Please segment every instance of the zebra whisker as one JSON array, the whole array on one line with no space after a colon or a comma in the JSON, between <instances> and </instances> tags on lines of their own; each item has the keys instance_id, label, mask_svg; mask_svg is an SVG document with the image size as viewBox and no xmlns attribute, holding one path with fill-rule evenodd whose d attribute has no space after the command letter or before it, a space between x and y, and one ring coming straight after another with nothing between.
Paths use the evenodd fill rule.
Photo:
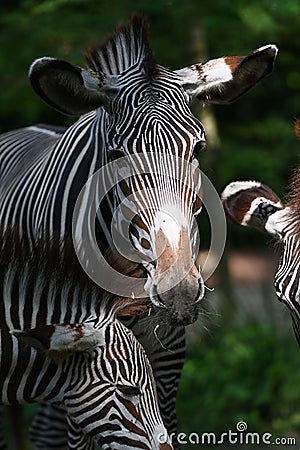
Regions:
<instances>
[{"instance_id":1,"label":"zebra whisker","mask_svg":"<svg viewBox=\"0 0 300 450\"><path fill-rule=\"evenodd\" d=\"M155 336L155 337L163 349L164 349L170 353L174 353L174 351L164 346L164 345L160 339L157 334L157 331L160 325L158 324L157 324L154 329L153 332Z\"/></svg>"},{"instance_id":2,"label":"zebra whisker","mask_svg":"<svg viewBox=\"0 0 300 450\"><path fill-rule=\"evenodd\" d=\"M204 284L204 288L210 292L212 292L216 289L214 288L210 288Z\"/></svg>"}]
</instances>

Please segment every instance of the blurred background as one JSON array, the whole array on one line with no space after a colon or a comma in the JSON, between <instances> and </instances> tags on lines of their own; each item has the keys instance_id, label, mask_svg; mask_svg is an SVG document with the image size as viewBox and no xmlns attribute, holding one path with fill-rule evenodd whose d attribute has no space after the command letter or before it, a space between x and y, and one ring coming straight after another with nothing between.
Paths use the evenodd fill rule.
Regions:
<instances>
[{"instance_id":1,"label":"blurred background","mask_svg":"<svg viewBox=\"0 0 300 450\"><path fill-rule=\"evenodd\" d=\"M78 65L84 65L83 53L115 29L118 23L127 21L134 11L148 15L151 42L157 62L172 69L221 56L247 54L267 43L277 43L279 52L274 73L235 103L225 106L203 107L197 104L193 105L194 112L203 122L207 129L208 150L200 156L201 167L220 194L228 182L235 180L256 179L268 184L283 200L287 194L289 182L293 169L299 162L300 144L293 135L293 122L300 114L300 41L299 37L300 5L299 0L210 0L125 0L0 0L0 132L35 123L70 125L73 120L50 109L32 91L27 78L28 68L34 59L44 56L57 56ZM197 324L189 327L187 358L180 386L178 401L179 429L183 433L223 432L236 429L237 422L242 420L247 423L249 432L271 433L275 436L300 437L300 353L293 335L288 310L276 300L272 282L280 251L267 236L229 224L226 248L218 269L207 283L214 291L208 293L203 314ZM203 256L210 243L210 225L204 210L199 219ZM33 413L33 408L27 408L25 413L28 420ZM186 443L185 449L198 447Z\"/></svg>"}]
</instances>

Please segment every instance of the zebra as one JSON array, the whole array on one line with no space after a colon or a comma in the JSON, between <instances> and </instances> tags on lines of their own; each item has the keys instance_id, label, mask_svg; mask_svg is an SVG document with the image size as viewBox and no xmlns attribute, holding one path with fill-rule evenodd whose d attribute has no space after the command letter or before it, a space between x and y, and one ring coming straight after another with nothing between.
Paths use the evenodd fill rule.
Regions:
<instances>
[{"instance_id":1,"label":"zebra","mask_svg":"<svg viewBox=\"0 0 300 450\"><path fill-rule=\"evenodd\" d=\"M154 370L158 399L162 399L159 403L164 422L171 438L174 448L178 447L177 438L177 427L175 403L178 384L180 378L182 367L181 362L185 355L180 341L184 338L182 329L169 331L164 335L158 341L153 338L149 341L148 323L148 319L138 321L136 325L132 327L132 331L138 340L143 346L147 345L147 352L151 365L156 370ZM54 408L52 404L42 403L29 428L29 436L35 450L65 450L68 448L67 443L68 436L66 431L67 425L64 419L65 413L63 409L57 406ZM80 447L81 450L90 450L89 443L86 443L87 447ZM166 354L162 353L162 347L166 349ZM151 353L148 350L152 344ZM169 415L169 422L165 418ZM125 325L128 326L127 320ZM164 347L159 343L162 342Z\"/></svg>"},{"instance_id":2,"label":"zebra","mask_svg":"<svg viewBox=\"0 0 300 450\"><path fill-rule=\"evenodd\" d=\"M114 205L108 200L108 211L100 210L98 216L105 237L113 248L108 230L114 210L129 192L136 194L139 185L157 183L151 191L155 198L142 211L136 210L128 233L132 243L144 257L145 270L147 274L146 290L154 306L163 310L174 324L187 325L196 319L200 300L205 295L200 271L194 266L191 246L192 218L201 208L199 175L193 171L196 180L192 180L187 167L180 173L179 168L173 166L172 155L198 165L197 154L205 144L204 128L190 111L189 104L193 98L223 103L234 100L272 70L277 49L272 45L265 46L246 57L222 58L172 72L155 63L150 50L144 22L139 16L134 16L129 26L120 28L116 34L100 47L93 50L87 56L88 68L80 69L62 60L46 57L36 60L30 68L29 76L33 89L49 104L65 114L84 115L59 138L51 130L39 127L31 127L5 134L1 137L1 206L0 220L4 227L12 223L28 234L33 241L46 230L50 236L56 231L62 239L71 231L75 200L88 177L109 160L125 155L140 157L145 154L143 169L149 177L135 176L123 181L114 189ZM188 185L168 185L168 181L151 175L160 161L171 180L177 170L183 182L188 181L195 191L190 193ZM155 253L161 246L161 239L168 248L160 254ZM164 278L162 268L168 268L169 283ZM178 262L169 267L168 261L174 259ZM180 274L190 267L183 280ZM167 191L172 188L172 198ZM171 214L168 206L174 206ZM163 183L162 191L158 183ZM165 288L160 291L161 283ZM180 283L173 285L179 279Z\"/></svg>"},{"instance_id":3,"label":"zebra","mask_svg":"<svg viewBox=\"0 0 300 450\"><path fill-rule=\"evenodd\" d=\"M228 184L225 188L222 195L222 200L226 215L232 221L243 226L254 227L269 234L282 244L281 256L280 263L274 278L274 284L277 298L287 306L291 314L293 327L297 341L300 347L300 241L299 237L300 227L299 213L300 195L299 185L300 175L300 168L298 167L294 172L290 186L289 200L285 206L277 195L269 186L265 185L258 181L238 181ZM295 134L300 140L300 122L298 119L295 124Z\"/></svg>"},{"instance_id":4,"label":"zebra","mask_svg":"<svg viewBox=\"0 0 300 450\"><path fill-rule=\"evenodd\" d=\"M66 412L70 438L68 448L79 449L78 436L84 436L84 444L90 437L105 449L173 449L159 411L155 385L150 363L143 348L131 331L117 318L131 311L133 301L114 301L108 296L100 296L97 286L93 287L82 271L70 266L68 260L59 255L59 244L51 243L51 254L54 258L48 259L49 243L39 242L34 252L30 251L28 244L15 233L6 231L1 234L0 263L1 284L0 309L0 405L10 405L44 401L64 406ZM88 448L94 448L91 440ZM145 308L142 302L140 308ZM135 303L134 309L139 309Z\"/></svg>"},{"instance_id":5,"label":"zebra","mask_svg":"<svg viewBox=\"0 0 300 450\"><path fill-rule=\"evenodd\" d=\"M140 173L119 181L102 201L94 223L89 224L88 229L96 228L97 244L108 260L119 266L121 274L131 264L131 275L142 279L146 295L150 298L152 308L164 327L172 334L177 327L179 338L166 350L162 348L153 359L153 366L163 418L169 430L176 424L175 400L165 399L176 390L184 358L184 327L197 319L204 292L204 284L200 269L194 265L197 252L195 218L201 210L201 181L198 158L200 152L205 146L205 134L203 126L191 113L190 104L196 98L202 102L225 103L234 101L272 71L277 49L275 45L266 45L245 56L219 58L173 71L165 68L155 62L148 40L145 19L135 14L128 25L120 27L112 37L87 54L87 68L78 68L65 61L50 57L39 58L30 66L29 77L33 88L42 99L60 112L81 117L65 131L42 125L33 126L6 133L0 137L1 210L0 223L5 227L13 225L33 243L44 234L51 236L57 232L62 243L72 233L74 208L81 192L91 177L110 162L118 163L123 158L141 168ZM117 254L112 236L111 225L118 209L117 221L119 234L128 241L141 257L135 265ZM85 221L90 188L86 188L78 209L77 224ZM170 356L169 351L174 351L173 360L178 369L175 382L167 382ZM129 226L122 226L126 220L119 206L125 203L131 214ZM158 376L164 372L163 361L165 357L166 363L164 385ZM148 355L151 361L152 345L148 343ZM141 191L149 194L141 199ZM168 403L168 413L163 412ZM156 356L159 363L156 370Z\"/></svg>"}]
</instances>

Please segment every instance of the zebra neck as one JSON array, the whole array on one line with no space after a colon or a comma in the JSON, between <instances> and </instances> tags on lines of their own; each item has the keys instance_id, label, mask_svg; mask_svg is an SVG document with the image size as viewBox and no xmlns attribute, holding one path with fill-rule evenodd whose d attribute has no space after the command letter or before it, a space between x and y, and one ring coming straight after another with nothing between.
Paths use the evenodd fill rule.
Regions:
<instances>
[{"instance_id":1,"label":"zebra neck","mask_svg":"<svg viewBox=\"0 0 300 450\"><path fill-rule=\"evenodd\" d=\"M115 316L140 315L146 313L148 309L148 299L133 302L131 298L124 298L105 292L89 278L72 252L71 244L66 241L63 253L59 240L42 239L36 243L33 250L28 241L23 238L13 229L4 231L0 229L0 276L2 281L0 299L4 300L2 306L7 312L7 317L10 317L11 323L6 325L9 329L20 328L28 329L47 324L94 322L95 325L114 320ZM137 277L143 277L144 271L132 263L124 265L127 269L125 274ZM35 314L31 314L34 308ZM14 308L10 310L13 303Z\"/></svg>"},{"instance_id":2,"label":"zebra neck","mask_svg":"<svg viewBox=\"0 0 300 450\"><path fill-rule=\"evenodd\" d=\"M35 201L38 206L38 216L40 219L40 223L35 225L35 229L43 230L47 230L51 236L57 231L61 238L66 235L71 235L72 231L72 227L73 213L77 198L86 183L97 171L103 165L105 156L105 143L104 126L106 119L106 115L105 111L99 110L100 111L90 113L82 117L71 127L66 132L52 150L51 154L45 164L43 172L41 176L43 180L43 189L37 192L37 196ZM55 207L53 211L53 204Z\"/></svg>"},{"instance_id":3,"label":"zebra neck","mask_svg":"<svg viewBox=\"0 0 300 450\"><path fill-rule=\"evenodd\" d=\"M94 318L105 316L107 299L103 298L103 294L99 286L94 286L79 265L71 263L66 254L61 255L59 244L54 242L49 244L42 241L36 244L33 252L28 243L15 232L6 230L1 236L0 254L0 271L2 283L2 295L4 306L11 318L12 323L7 325L10 329L19 328L21 323L24 329L33 328L44 324L67 323L78 323ZM14 307L10 314L10 308L13 303ZM31 313L34 308L35 314Z\"/></svg>"}]
</instances>

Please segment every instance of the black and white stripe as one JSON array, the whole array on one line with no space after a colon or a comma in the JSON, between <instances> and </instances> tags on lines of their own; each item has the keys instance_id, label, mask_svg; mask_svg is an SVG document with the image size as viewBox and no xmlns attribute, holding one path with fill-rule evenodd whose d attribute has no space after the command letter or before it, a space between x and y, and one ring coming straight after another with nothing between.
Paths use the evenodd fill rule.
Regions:
<instances>
[{"instance_id":1,"label":"black and white stripe","mask_svg":"<svg viewBox=\"0 0 300 450\"><path fill-rule=\"evenodd\" d=\"M295 313L300 322L300 277L299 279L300 271L300 242L298 228L298 224L294 223L293 217L288 215L290 208L286 207L286 211L285 226L282 230L282 245L283 245L280 262L279 266L274 278L274 284L277 296L280 300L284 301L292 312Z\"/></svg>"},{"instance_id":2,"label":"black and white stripe","mask_svg":"<svg viewBox=\"0 0 300 450\"><path fill-rule=\"evenodd\" d=\"M111 235L111 221L113 212L128 195L127 187L133 198L132 206L135 216L124 239L130 240L143 257L142 265L146 274L145 287L147 294L169 328L186 325L196 320L199 310L199 302L204 294L203 280L194 263L196 257L194 216L201 210L200 177L197 158L199 149L205 142L203 125L190 112L190 102L194 99L223 103L236 99L272 70L277 48L273 45L264 46L244 57L221 58L171 71L156 64L150 49L144 21L136 15L128 26L122 27L100 47L91 52L87 59L88 68L78 68L65 61L47 57L39 59L32 64L29 74L33 89L49 104L64 113L83 116L64 132L44 126L30 127L3 135L0 139L0 171L1 175L0 210L0 223L5 227L14 226L34 244L40 237L58 234L62 240L71 235L74 206L79 193L91 176L108 161L124 156L137 158L145 173L134 176L117 185L111 194L106 196L98 211L97 234L99 247L104 251L113 246ZM174 364L180 366L183 360L183 341L181 337L178 342L178 361L174 358ZM158 234L164 237L169 249L168 253L158 251ZM79 224L86 212L86 205L82 204L78 218ZM164 384L170 366L168 352L166 358ZM141 198L138 191L142 185L149 194ZM170 419L169 413L164 415L167 424ZM177 261L177 265L170 266L170 261ZM159 365L158 373L162 373L163 366ZM164 386L159 392L166 393Z\"/></svg>"},{"instance_id":3,"label":"black and white stripe","mask_svg":"<svg viewBox=\"0 0 300 450\"><path fill-rule=\"evenodd\" d=\"M39 244L33 255L25 241L19 241L16 234L1 235L0 262L1 288L0 307L0 404L10 405L44 401L63 405L68 415L68 421L75 422L69 433L69 448L78 449L78 430L84 432L104 448L119 449L160 449L159 433L167 434L159 412L153 375L149 361L141 345L129 330L116 317L121 308L129 307L123 302L112 302L111 298L100 296L97 287L93 288L86 278L75 268L67 270L68 261L62 261L58 249L51 248L52 256L58 255L51 261L44 256L49 254L48 244ZM166 448L173 448L166 443Z\"/></svg>"}]
</instances>

